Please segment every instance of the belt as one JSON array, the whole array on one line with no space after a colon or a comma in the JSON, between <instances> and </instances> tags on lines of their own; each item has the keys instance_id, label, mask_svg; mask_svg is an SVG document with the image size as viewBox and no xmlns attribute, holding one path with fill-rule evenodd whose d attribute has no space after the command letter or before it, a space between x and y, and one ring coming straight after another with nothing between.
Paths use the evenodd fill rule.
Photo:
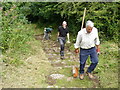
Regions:
<instances>
[{"instance_id":1,"label":"belt","mask_svg":"<svg viewBox=\"0 0 120 90\"><path fill-rule=\"evenodd\" d=\"M87 49L83 48L81 48L79 49L88 50L96 47L92 47Z\"/></svg>"}]
</instances>

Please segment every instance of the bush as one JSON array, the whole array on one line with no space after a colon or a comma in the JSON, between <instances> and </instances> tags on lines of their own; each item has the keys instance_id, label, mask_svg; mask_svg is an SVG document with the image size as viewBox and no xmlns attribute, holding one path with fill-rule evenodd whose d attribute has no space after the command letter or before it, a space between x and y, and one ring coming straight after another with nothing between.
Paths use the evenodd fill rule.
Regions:
<instances>
[{"instance_id":1,"label":"bush","mask_svg":"<svg viewBox=\"0 0 120 90\"><path fill-rule=\"evenodd\" d=\"M10 3L11 7L8 7L10 8L6 10L7 6L6 5L5 7L6 3L3 8L1 6L2 14L2 35L1 40L2 38L1 42L2 40L1 44L2 43L0 47L3 51L7 50L8 49L12 49L16 47L19 47L23 44L28 40L30 39L28 38L32 35L31 32L28 31L26 27L24 27L24 24L26 24L29 22L25 19L27 18L23 15L25 14L20 13L18 8L15 4L11 4Z\"/></svg>"},{"instance_id":2,"label":"bush","mask_svg":"<svg viewBox=\"0 0 120 90\"><path fill-rule=\"evenodd\" d=\"M4 53L10 57L11 57L11 60L16 60L15 62L20 59L20 55L23 54L24 54L29 51L28 48L30 49L30 47L27 43L28 41L32 39L34 31L26 25L29 24L28 19L27 21L25 14L21 12L20 5L23 3L14 4L16 3L3 3L3 7L0 7L0 11L2 12L2 27L1 25L2 30L0 44L1 42L0 49L2 49L3 55ZM16 54L17 52L17 56Z\"/></svg>"}]
</instances>

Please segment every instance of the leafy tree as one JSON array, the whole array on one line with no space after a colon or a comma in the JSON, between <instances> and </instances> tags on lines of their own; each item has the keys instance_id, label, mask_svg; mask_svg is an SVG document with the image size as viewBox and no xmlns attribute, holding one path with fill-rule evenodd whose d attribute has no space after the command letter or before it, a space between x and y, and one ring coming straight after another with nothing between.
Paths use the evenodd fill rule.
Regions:
<instances>
[{"instance_id":1,"label":"leafy tree","mask_svg":"<svg viewBox=\"0 0 120 90\"><path fill-rule=\"evenodd\" d=\"M118 32L117 33L118 27L117 29L118 19L118 9L119 3L115 2L113 3L97 2L88 2L90 3L84 2L85 3L77 2L70 2L72 3L67 2L65 3L59 3L56 5L57 9L56 13L60 14L61 16L62 17L67 18L68 22L70 22L70 24L68 25L72 26L71 29L72 27L72 32L76 34L76 31L78 31L74 29L76 29L80 30L80 28L82 20L83 12L84 8L87 8L86 17L85 16L85 21L90 20L92 20L95 24L95 25L98 29L100 32L101 39L102 38L108 37L105 39L113 39L117 40ZM76 28L77 27L79 28ZM102 37L103 36L105 37Z\"/></svg>"}]
</instances>

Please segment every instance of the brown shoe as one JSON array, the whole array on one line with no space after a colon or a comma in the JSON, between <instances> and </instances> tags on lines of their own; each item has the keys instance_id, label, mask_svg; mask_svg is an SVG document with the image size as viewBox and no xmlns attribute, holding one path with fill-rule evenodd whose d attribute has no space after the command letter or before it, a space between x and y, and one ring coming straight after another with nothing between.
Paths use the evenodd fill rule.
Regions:
<instances>
[{"instance_id":1,"label":"brown shoe","mask_svg":"<svg viewBox=\"0 0 120 90\"><path fill-rule=\"evenodd\" d=\"M94 77L91 73L87 73L90 79L95 79L95 75Z\"/></svg>"},{"instance_id":2,"label":"brown shoe","mask_svg":"<svg viewBox=\"0 0 120 90\"><path fill-rule=\"evenodd\" d=\"M81 80L85 79L84 78L84 74L79 74L80 81Z\"/></svg>"}]
</instances>

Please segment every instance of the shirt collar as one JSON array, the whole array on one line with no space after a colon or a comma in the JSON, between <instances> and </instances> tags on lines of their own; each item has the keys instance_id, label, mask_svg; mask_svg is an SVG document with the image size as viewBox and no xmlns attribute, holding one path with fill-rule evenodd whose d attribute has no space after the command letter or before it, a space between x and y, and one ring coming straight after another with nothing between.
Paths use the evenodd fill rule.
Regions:
<instances>
[{"instance_id":1,"label":"shirt collar","mask_svg":"<svg viewBox=\"0 0 120 90\"><path fill-rule=\"evenodd\" d=\"M86 27L85 29L85 33L87 33Z\"/></svg>"}]
</instances>

